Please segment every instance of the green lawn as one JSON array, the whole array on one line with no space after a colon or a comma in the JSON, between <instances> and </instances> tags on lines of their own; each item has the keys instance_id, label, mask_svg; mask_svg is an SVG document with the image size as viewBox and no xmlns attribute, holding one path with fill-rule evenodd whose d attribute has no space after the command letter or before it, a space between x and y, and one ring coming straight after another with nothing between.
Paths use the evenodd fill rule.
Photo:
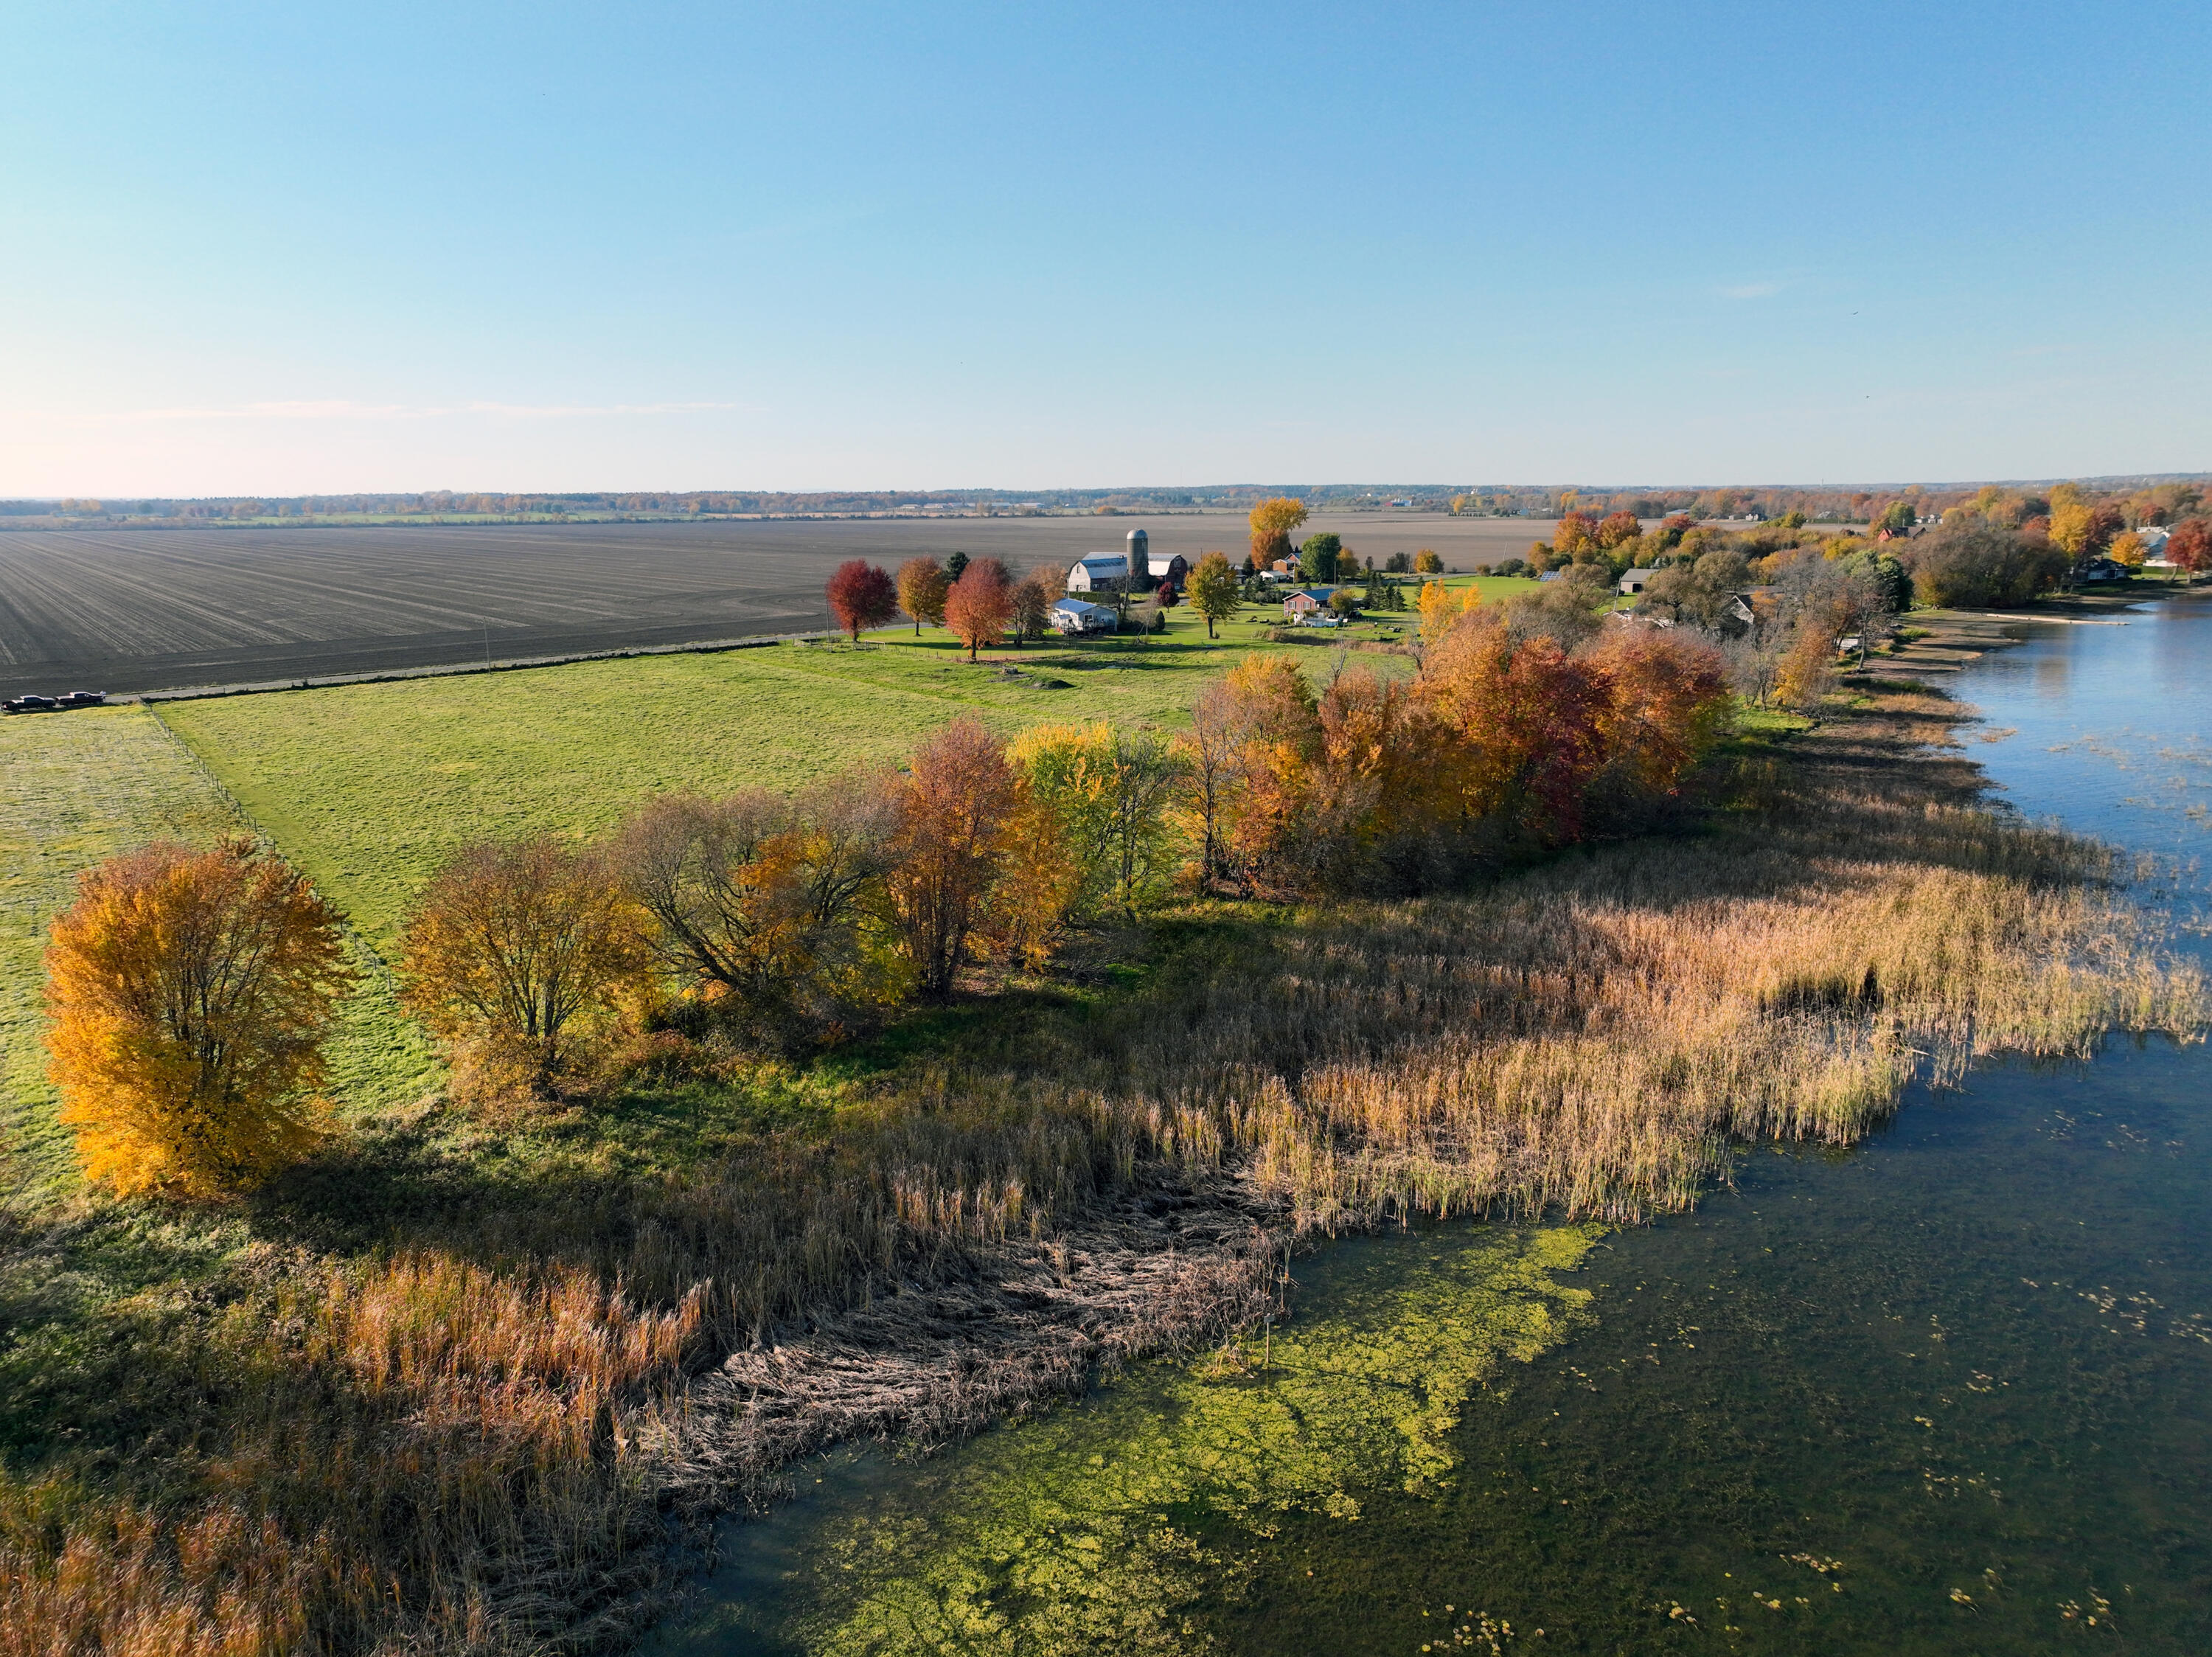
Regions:
<instances>
[{"instance_id":1,"label":"green lawn","mask_svg":"<svg viewBox=\"0 0 2212 1657\"><path fill-rule=\"evenodd\" d=\"M1007 733L1039 722L1098 720L1171 727L1180 722L1200 683L1257 644L1257 624L1239 619L1209 644L1201 618L1177 611L1166 637L1100 641L1083 647L997 650L975 667L941 630L917 643L902 629L871 636L864 649L788 644L719 654L647 656L486 675L451 676L164 704L161 714L280 846L380 946L390 944L413 892L454 849L471 838L542 830L589 835L609 828L648 795L673 789L726 791L753 783L785 789L851 766L896 763L932 730L969 713ZM1326 672L1324 652L1301 649L1297 657ZM1001 678L1000 662L1022 668L1020 679Z\"/></svg>"},{"instance_id":2,"label":"green lawn","mask_svg":"<svg viewBox=\"0 0 2212 1657\"><path fill-rule=\"evenodd\" d=\"M78 874L106 857L163 837L200 844L244 827L233 804L150 712L136 707L119 707L0 721L0 1130L11 1173L50 1191L70 1180L68 1136L56 1119L56 1098L44 1075L42 953L49 921L73 899ZM428 1053L412 1027L397 1018L389 986L364 953L365 988L349 1004L332 1052L334 1092L351 1104L371 1106L423 1088L434 1073Z\"/></svg>"}]
</instances>

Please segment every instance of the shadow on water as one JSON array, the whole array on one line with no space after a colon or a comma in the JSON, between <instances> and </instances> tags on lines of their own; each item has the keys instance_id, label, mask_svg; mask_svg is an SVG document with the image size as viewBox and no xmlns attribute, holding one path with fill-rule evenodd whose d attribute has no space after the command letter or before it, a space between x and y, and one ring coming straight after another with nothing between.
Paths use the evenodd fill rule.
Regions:
<instances>
[{"instance_id":1,"label":"shadow on water","mask_svg":"<svg viewBox=\"0 0 2212 1657\"><path fill-rule=\"evenodd\" d=\"M2036 1653L2107 1643L2179 1656L2212 1648L2212 1050L2115 1040L2090 1064L1985 1067L1954 1094L1912 1093L1888 1131L1849 1154L1758 1148L1697 1212L1628 1232L1448 1228L1343 1243L1302 1263L1295 1323L1201 1365L1145 1370L1040 1421L1003 1428L921 1465L856 1450L794 1471L799 1499L766 1520L730 1526L704 1614L653 1642L660 1653L977 1651ZM2191 687L2113 742L2117 687L2212 657L2212 608L2181 605L2117 629L2045 629L1960 687L2007 735L1978 751L2025 809L2118 841L2184 854L2212 773L2188 760L2208 691ZM2150 794L2092 738L2166 777L2204 779Z\"/></svg>"}]
</instances>

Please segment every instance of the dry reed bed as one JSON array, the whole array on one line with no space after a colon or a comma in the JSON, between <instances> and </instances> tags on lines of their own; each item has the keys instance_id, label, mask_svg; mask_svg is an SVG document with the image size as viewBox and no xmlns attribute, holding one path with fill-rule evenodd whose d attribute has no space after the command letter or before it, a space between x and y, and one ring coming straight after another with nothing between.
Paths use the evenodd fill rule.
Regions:
<instances>
[{"instance_id":1,"label":"dry reed bed","mask_svg":"<svg viewBox=\"0 0 2212 1657\"><path fill-rule=\"evenodd\" d=\"M465 1216L390 1259L351 1264L270 1255L249 1291L194 1336L191 1422L157 1471L102 1490L17 1484L0 1504L0 1653L48 1654L580 1650L620 1642L669 1579L668 1513L766 1491L782 1459L854 1432L947 1433L1085 1380L1099 1365L1201 1338L1268 1302L1278 1235L1436 1215L1544 1210L1624 1218L1686 1205L1747 1136L1850 1142L1881 1117L1917 1069L1948 1080L1980 1053L2082 1054L2107 1029L2198 1031L2209 1017L2202 977L2160 954L2141 920L2103 886L2104 853L1972 807L1968 779L1936 757L1896 764L1903 748L1938 740L1954 710L1932 698L1889 698L1883 716L1808 744L1794 778L1751 828L1578 854L1476 895L1227 923L1211 962L1094 1020L1062 1019L1013 1063L981 1069L920 1064L843 1115L834 1136L784 1136L703 1173Z\"/></svg>"}]
</instances>

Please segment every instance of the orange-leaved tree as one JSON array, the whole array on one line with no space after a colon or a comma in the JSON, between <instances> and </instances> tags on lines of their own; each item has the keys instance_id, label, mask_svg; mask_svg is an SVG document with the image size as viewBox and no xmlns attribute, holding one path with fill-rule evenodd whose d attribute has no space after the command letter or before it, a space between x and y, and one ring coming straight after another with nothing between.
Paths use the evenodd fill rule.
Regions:
<instances>
[{"instance_id":1,"label":"orange-leaved tree","mask_svg":"<svg viewBox=\"0 0 2212 1657\"><path fill-rule=\"evenodd\" d=\"M404 936L401 975L405 1002L434 1033L455 1046L469 1081L486 1092L545 1088L574 1057L577 1030L614 1010L623 993L642 984L649 962L638 912L602 857L548 835L502 843L482 842L464 848L429 881L418 899Z\"/></svg>"},{"instance_id":2,"label":"orange-leaved tree","mask_svg":"<svg viewBox=\"0 0 2212 1657\"><path fill-rule=\"evenodd\" d=\"M1196 712L1218 729L1213 739L1225 748L1225 769L1215 791L1215 821L1209 834L1226 869L1254 887L1280 891L1294 885L1309 823L1322 742L1313 691L1295 664L1279 656L1248 656L1219 681L1220 696ZM1195 783L1206 774L1197 756L1188 750L1187 777Z\"/></svg>"},{"instance_id":3,"label":"orange-leaved tree","mask_svg":"<svg viewBox=\"0 0 2212 1657\"><path fill-rule=\"evenodd\" d=\"M895 815L886 883L889 915L923 994L938 998L949 994L968 958L1000 874L1005 835L1021 798L1016 773L1007 761L1003 741L975 719L963 717L939 731L913 755L908 771L890 789Z\"/></svg>"},{"instance_id":4,"label":"orange-leaved tree","mask_svg":"<svg viewBox=\"0 0 2212 1657\"><path fill-rule=\"evenodd\" d=\"M987 557L970 561L948 592L945 606L946 624L968 648L973 662L981 646L1000 640L1016 611L1012 587L1004 566L998 559Z\"/></svg>"},{"instance_id":5,"label":"orange-leaved tree","mask_svg":"<svg viewBox=\"0 0 2212 1657\"><path fill-rule=\"evenodd\" d=\"M1581 832L1584 790L1606 758L1599 726L1609 704L1606 686L1593 664L1569 655L1555 640L1540 635L1516 642L1501 613L1480 612L1462 618L1425 657L1415 691L1451 740L1439 757L1443 783L1467 818L1508 813L1546 842L1571 842Z\"/></svg>"},{"instance_id":6,"label":"orange-leaved tree","mask_svg":"<svg viewBox=\"0 0 2212 1657\"><path fill-rule=\"evenodd\" d=\"M890 572L859 558L842 562L833 573L825 588L828 604L840 628L848 631L856 647L860 631L884 625L895 618L898 606L897 586Z\"/></svg>"},{"instance_id":7,"label":"orange-leaved tree","mask_svg":"<svg viewBox=\"0 0 2212 1657\"><path fill-rule=\"evenodd\" d=\"M303 1153L316 1137L312 1094L323 1078L323 1049L337 999L355 976L344 964L338 916L295 870L240 838L203 851L165 841L110 860L81 876L77 900L52 923L47 953L50 1065L85 1174L124 1193L161 1190L196 1197L248 1187Z\"/></svg>"},{"instance_id":8,"label":"orange-leaved tree","mask_svg":"<svg viewBox=\"0 0 2212 1657\"><path fill-rule=\"evenodd\" d=\"M1642 625L1615 624L1606 631L1583 656L1602 678L1607 699L1598 722L1601 738L1609 758L1652 791L1670 792L1721 732L1730 709L1726 666L1718 650L1702 641Z\"/></svg>"},{"instance_id":9,"label":"orange-leaved tree","mask_svg":"<svg viewBox=\"0 0 2212 1657\"><path fill-rule=\"evenodd\" d=\"M1597 523L1590 515L1577 510L1570 510L1563 515L1556 524L1552 545L1557 552L1571 557L1595 545Z\"/></svg>"},{"instance_id":10,"label":"orange-leaved tree","mask_svg":"<svg viewBox=\"0 0 2212 1657\"><path fill-rule=\"evenodd\" d=\"M1264 569L1275 561L1291 557L1290 534L1307 520L1308 508L1296 497L1275 497L1260 502L1249 514L1250 551L1255 564Z\"/></svg>"},{"instance_id":11,"label":"orange-leaved tree","mask_svg":"<svg viewBox=\"0 0 2212 1657\"><path fill-rule=\"evenodd\" d=\"M896 576L898 605L914 620L915 634L919 637L924 622L943 624L946 593L951 582L934 557L920 556L903 562Z\"/></svg>"},{"instance_id":12,"label":"orange-leaved tree","mask_svg":"<svg viewBox=\"0 0 2212 1657\"><path fill-rule=\"evenodd\" d=\"M1636 539L1641 533L1640 521L1632 513L1624 510L1612 513L1599 522L1595 532L1595 539L1601 548L1609 551L1627 541Z\"/></svg>"}]
</instances>

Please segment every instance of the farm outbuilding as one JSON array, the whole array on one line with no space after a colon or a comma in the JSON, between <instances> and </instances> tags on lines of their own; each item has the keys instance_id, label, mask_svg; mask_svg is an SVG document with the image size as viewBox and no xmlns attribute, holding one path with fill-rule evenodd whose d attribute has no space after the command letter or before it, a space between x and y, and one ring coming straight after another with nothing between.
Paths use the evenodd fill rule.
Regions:
<instances>
[{"instance_id":1,"label":"farm outbuilding","mask_svg":"<svg viewBox=\"0 0 2212 1657\"><path fill-rule=\"evenodd\" d=\"M1117 614L1112 607L1071 598L1064 598L1054 604L1049 612L1050 623L1058 632L1069 635L1114 631Z\"/></svg>"}]
</instances>

